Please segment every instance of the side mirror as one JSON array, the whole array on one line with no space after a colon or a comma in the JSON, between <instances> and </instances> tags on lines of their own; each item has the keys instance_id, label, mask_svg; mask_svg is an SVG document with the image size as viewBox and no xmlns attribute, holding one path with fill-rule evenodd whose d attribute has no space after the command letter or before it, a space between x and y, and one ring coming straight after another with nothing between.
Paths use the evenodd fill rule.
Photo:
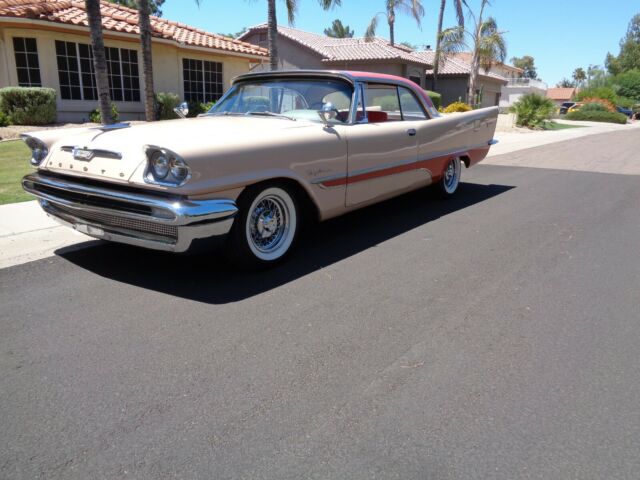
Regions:
<instances>
[{"instance_id":1,"label":"side mirror","mask_svg":"<svg viewBox=\"0 0 640 480\"><path fill-rule=\"evenodd\" d=\"M318 112L319 116L327 128L329 125L329 121L335 119L339 112L330 102L323 104L322 108Z\"/></svg>"},{"instance_id":2,"label":"side mirror","mask_svg":"<svg viewBox=\"0 0 640 480\"><path fill-rule=\"evenodd\" d=\"M174 108L174 112L180 117L182 118L186 118L189 112L188 102L182 102L178 107Z\"/></svg>"}]
</instances>

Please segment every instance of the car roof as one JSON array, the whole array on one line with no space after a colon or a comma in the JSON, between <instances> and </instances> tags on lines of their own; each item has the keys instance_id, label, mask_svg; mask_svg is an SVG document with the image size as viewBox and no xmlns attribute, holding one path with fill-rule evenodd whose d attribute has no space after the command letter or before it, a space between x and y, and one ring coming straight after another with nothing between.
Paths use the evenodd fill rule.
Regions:
<instances>
[{"instance_id":1,"label":"car roof","mask_svg":"<svg viewBox=\"0 0 640 480\"><path fill-rule=\"evenodd\" d=\"M395 75L371 72L343 70L322 70L298 69L296 70L282 70L262 72L252 72L239 75L232 80L232 84L249 79L266 78L291 77L316 77L339 78L347 81L353 85L357 81L377 82L400 85L408 88L418 95L428 108L432 109L437 113L430 98L422 88L411 80Z\"/></svg>"}]
</instances>

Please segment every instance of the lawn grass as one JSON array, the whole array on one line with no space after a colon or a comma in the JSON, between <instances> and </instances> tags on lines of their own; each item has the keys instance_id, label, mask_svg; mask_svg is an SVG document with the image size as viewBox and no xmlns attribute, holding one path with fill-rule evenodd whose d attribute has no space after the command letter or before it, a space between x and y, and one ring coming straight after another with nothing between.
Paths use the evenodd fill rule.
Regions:
<instances>
[{"instance_id":1,"label":"lawn grass","mask_svg":"<svg viewBox=\"0 0 640 480\"><path fill-rule=\"evenodd\" d=\"M20 140L0 142L0 205L5 204L34 200L33 196L23 191L21 184L22 177L33 170L29 163L30 157L30 149Z\"/></svg>"},{"instance_id":2,"label":"lawn grass","mask_svg":"<svg viewBox=\"0 0 640 480\"><path fill-rule=\"evenodd\" d=\"M543 129L546 130L560 130L576 128L584 128L584 126L582 125L573 125L561 123L559 123L552 121L548 121L550 122L545 122Z\"/></svg>"}]
</instances>

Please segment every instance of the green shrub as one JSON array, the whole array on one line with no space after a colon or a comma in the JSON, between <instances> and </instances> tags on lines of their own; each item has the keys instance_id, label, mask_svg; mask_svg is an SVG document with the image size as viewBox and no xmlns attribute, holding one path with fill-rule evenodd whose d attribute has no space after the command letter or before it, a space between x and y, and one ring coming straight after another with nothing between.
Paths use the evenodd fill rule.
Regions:
<instances>
[{"instance_id":1,"label":"green shrub","mask_svg":"<svg viewBox=\"0 0 640 480\"><path fill-rule=\"evenodd\" d=\"M619 96L626 97L631 99L640 100L640 70L634 69L635 70L630 70L615 76L610 80L612 84L613 88L615 88Z\"/></svg>"},{"instance_id":2,"label":"green shrub","mask_svg":"<svg viewBox=\"0 0 640 480\"><path fill-rule=\"evenodd\" d=\"M438 109L441 107L441 103L442 95L438 93L433 91L425 90L425 91L431 100L435 108Z\"/></svg>"},{"instance_id":3,"label":"green shrub","mask_svg":"<svg viewBox=\"0 0 640 480\"><path fill-rule=\"evenodd\" d=\"M9 123L10 125L9 118L4 112L0 111L0 127L5 127L9 125Z\"/></svg>"},{"instance_id":4,"label":"green shrub","mask_svg":"<svg viewBox=\"0 0 640 480\"><path fill-rule=\"evenodd\" d=\"M627 124L627 118L624 114L605 111L585 111L582 108L581 110L569 112L565 117L568 120L588 121L597 122L601 122L623 124Z\"/></svg>"},{"instance_id":5,"label":"green shrub","mask_svg":"<svg viewBox=\"0 0 640 480\"><path fill-rule=\"evenodd\" d=\"M180 97L176 94L168 92L159 92L155 94L156 110L156 118L159 120L165 120L179 118L177 114L174 112L174 108L178 107L180 103Z\"/></svg>"},{"instance_id":6,"label":"green shrub","mask_svg":"<svg viewBox=\"0 0 640 480\"><path fill-rule=\"evenodd\" d=\"M93 123L102 123L101 114L98 106L89 113L89 121ZM112 121L117 122L119 118L119 114L115 104L111 103L111 109Z\"/></svg>"},{"instance_id":7,"label":"green shrub","mask_svg":"<svg viewBox=\"0 0 640 480\"><path fill-rule=\"evenodd\" d=\"M524 95L512 106L511 111L516 114L516 125L531 128L542 128L545 122L550 119L556 109L554 102L543 96L533 93Z\"/></svg>"},{"instance_id":8,"label":"green shrub","mask_svg":"<svg viewBox=\"0 0 640 480\"><path fill-rule=\"evenodd\" d=\"M590 103L588 103L583 105L579 110L587 112L590 111L609 111L602 103L594 102Z\"/></svg>"},{"instance_id":9,"label":"green shrub","mask_svg":"<svg viewBox=\"0 0 640 480\"><path fill-rule=\"evenodd\" d=\"M615 104L616 97L616 93L614 89L610 87L593 87L580 90L574 97L574 101L582 101L585 99L594 98L598 98L607 100Z\"/></svg>"},{"instance_id":10,"label":"green shrub","mask_svg":"<svg viewBox=\"0 0 640 480\"><path fill-rule=\"evenodd\" d=\"M39 125L55 123L56 119L56 94L55 90L50 88L30 87L8 87L0 89L0 109L8 118L10 123L17 125Z\"/></svg>"},{"instance_id":11,"label":"green shrub","mask_svg":"<svg viewBox=\"0 0 640 480\"><path fill-rule=\"evenodd\" d=\"M465 103L460 101L456 102L454 102L449 105L444 109L444 113L464 112L471 111L472 107Z\"/></svg>"}]
</instances>

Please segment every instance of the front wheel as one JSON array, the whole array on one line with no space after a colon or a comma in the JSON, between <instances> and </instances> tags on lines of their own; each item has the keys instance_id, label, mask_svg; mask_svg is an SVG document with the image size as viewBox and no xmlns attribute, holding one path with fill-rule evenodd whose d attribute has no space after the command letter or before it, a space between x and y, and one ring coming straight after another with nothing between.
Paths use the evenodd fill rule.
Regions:
<instances>
[{"instance_id":1,"label":"front wheel","mask_svg":"<svg viewBox=\"0 0 640 480\"><path fill-rule=\"evenodd\" d=\"M436 186L437 190L441 197L447 198L453 195L457 191L460 181L462 169L462 164L459 157L452 158L445 168L444 174Z\"/></svg>"},{"instance_id":2,"label":"front wheel","mask_svg":"<svg viewBox=\"0 0 640 480\"><path fill-rule=\"evenodd\" d=\"M227 241L227 252L232 262L242 267L251 268L267 268L280 262L290 251L297 237L299 221L298 217L299 209L295 197L287 187L279 185L266 185L259 187L252 187L242 195L238 203L239 211Z\"/></svg>"}]
</instances>

